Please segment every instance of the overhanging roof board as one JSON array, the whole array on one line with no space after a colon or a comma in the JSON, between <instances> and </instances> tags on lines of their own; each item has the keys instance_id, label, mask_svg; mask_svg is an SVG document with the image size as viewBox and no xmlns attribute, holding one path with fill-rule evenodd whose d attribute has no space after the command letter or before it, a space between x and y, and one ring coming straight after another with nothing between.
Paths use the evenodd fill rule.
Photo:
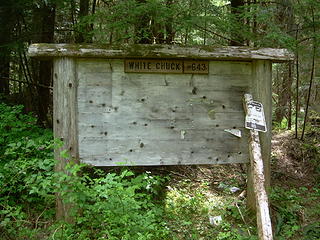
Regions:
<instances>
[{"instance_id":1,"label":"overhanging roof board","mask_svg":"<svg viewBox=\"0 0 320 240\"><path fill-rule=\"evenodd\" d=\"M174 45L111 45L76 44L55 44L39 43L30 45L28 52L31 57L47 58L56 57L68 57L91 58L116 58L120 59L125 58L176 58L190 58L197 59L220 60L237 60L241 61L256 60L269 60L275 62L284 62L294 60L294 55L285 49L265 48L255 48L232 46L223 47L203 46L190 47Z\"/></svg>"}]
</instances>

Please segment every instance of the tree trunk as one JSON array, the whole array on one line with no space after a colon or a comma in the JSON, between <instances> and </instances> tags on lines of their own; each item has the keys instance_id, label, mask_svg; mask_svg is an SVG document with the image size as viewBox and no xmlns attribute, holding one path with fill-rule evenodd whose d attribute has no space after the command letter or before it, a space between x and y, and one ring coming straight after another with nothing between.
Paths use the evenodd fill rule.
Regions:
<instances>
[{"instance_id":1,"label":"tree trunk","mask_svg":"<svg viewBox=\"0 0 320 240\"><path fill-rule=\"evenodd\" d=\"M93 0L92 4L91 15L94 15L96 11L97 1L98 0ZM90 24L90 31L93 31L94 29L94 24L92 24L94 23Z\"/></svg>"},{"instance_id":2,"label":"tree trunk","mask_svg":"<svg viewBox=\"0 0 320 240\"><path fill-rule=\"evenodd\" d=\"M135 36L136 38L135 43L144 44L151 44L152 42L152 37L151 39L152 33L150 27L150 21L151 19L149 15L147 14L141 14L138 18L135 25ZM139 4L145 4L146 2L146 0L137 0L135 1Z\"/></svg>"},{"instance_id":3,"label":"tree trunk","mask_svg":"<svg viewBox=\"0 0 320 240\"><path fill-rule=\"evenodd\" d=\"M0 94L5 94L3 95L7 96L10 94L9 87L9 82L8 80L10 76L9 72L10 68L10 56L3 51L0 56Z\"/></svg>"},{"instance_id":4,"label":"tree trunk","mask_svg":"<svg viewBox=\"0 0 320 240\"><path fill-rule=\"evenodd\" d=\"M306 127L306 123L308 119L308 112L310 103L311 91L313 84L315 68L315 61L317 49L317 41L315 37L313 39L313 40L312 63L310 76L309 87L308 92L306 105L305 112L304 120L301 137L301 140L305 139L304 138L305 131ZM312 16L313 34L316 35L316 31L315 16L313 6L311 9Z\"/></svg>"},{"instance_id":5,"label":"tree trunk","mask_svg":"<svg viewBox=\"0 0 320 240\"><path fill-rule=\"evenodd\" d=\"M296 55L296 96L295 111L296 109L295 118L295 137L297 140L298 136L298 120L300 108L299 103L300 105L299 98L299 86L300 82L299 65L299 55L297 50ZM297 35L296 40L298 36L298 32L297 30Z\"/></svg>"},{"instance_id":6,"label":"tree trunk","mask_svg":"<svg viewBox=\"0 0 320 240\"><path fill-rule=\"evenodd\" d=\"M257 36L257 29L258 25L257 20L257 14L255 12L256 6L257 8L257 0L253 0L253 1L247 4L251 5L250 10L251 11L253 12L251 27L251 32L252 32L254 37L256 38ZM249 46L257 47L255 46L257 45L256 41L250 39L248 40L249 42Z\"/></svg>"},{"instance_id":7,"label":"tree trunk","mask_svg":"<svg viewBox=\"0 0 320 240\"><path fill-rule=\"evenodd\" d=\"M164 40L164 35L163 28L162 24L156 23L153 19L152 21L152 28L153 38L154 38L156 43L159 44L163 44L165 39Z\"/></svg>"},{"instance_id":8,"label":"tree trunk","mask_svg":"<svg viewBox=\"0 0 320 240\"><path fill-rule=\"evenodd\" d=\"M290 67L288 64L287 66L283 68L281 73L280 74L280 78L281 84L279 81L279 88L277 94L278 94L278 98L277 105L275 111L275 121L279 123L281 123L284 117L286 117L288 121L288 115L291 98L291 94L292 78L290 75Z\"/></svg>"},{"instance_id":9,"label":"tree trunk","mask_svg":"<svg viewBox=\"0 0 320 240\"><path fill-rule=\"evenodd\" d=\"M1 24L0 31L0 94L9 95L10 91L9 90L9 83L8 79L10 76L10 47L9 47L12 30L13 24L13 14L12 9L10 6L10 2L8 2L4 1L0 6L0 26Z\"/></svg>"},{"instance_id":10,"label":"tree trunk","mask_svg":"<svg viewBox=\"0 0 320 240\"><path fill-rule=\"evenodd\" d=\"M171 13L170 16L167 20L167 22L165 26L166 34L166 44L173 44L175 34L173 28L173 18ZM167 8L168 10L171 9L172 3L173 5L173 0L167 0L166 3Z\"/></svg>"},{"instance_id":11,"label":"tree trunk","mask_svg":"<svg viewBox=\"0 0 320 240\"><path fill-rule=\"evenodd\" d=\"M80 0L80 8L79 13L80 23L80 27L78 28L78 32L76 36L76 43L90 42L90 38L89 40L85 35L86 32L87 34L90 30L90 26L87 24L83 24L83 17L88 16L89 12L89 0Z\"/></svg>"},{"instance_id":12,"label":"tree trunk","mask_svg":"<svg viewBox=\"0 0 320 240\"><path fill-rule=\"evenodd\" d=\"M288 113L287 117L288 121L288 130L291 130L292 126L292 95L292 90L291 90L293 82L293 76L292 72L293 66L293 62L289 62L288 65L288 89L289 87L288 94Z\"/></svg>"},{"instance_id":13,"label":"tree trunk","mask_svg":"<svg viewBox=\"0 0 320 240\"><path fill-rule=\"evenodd\" d=\"M235 21L234 25L235 24L238 26L244 25L244 20L241 16L241 14L243 11L244 4L244 0L231 0L231 13ZM231 38L230 45L233 46L243 46L244 44L244 39L243 39L236 26L236 28L233 29L231 33Z\"/></svg>"},{"instance_id":14,"label":"tree trunk","mask_svg":"<svg viewBox=\"0 0 320 240\"><path fill-rule=\"evenodd\" d=\"M34 9L33 14L34 14L33 19L35 39L35 42L50 43L54 42L55 11L55 5L44 5L39 8ZM49 110L52 105L50 89L49 88L37 87L38 105L38 119L40 124L50 127L52 127L52 123L48 115ZM41 86L41 85L48 86L52 86L52 60L40 61L33 60L33 77L34 82Z\"/></svg>"},{"instance_id":15,"label":"tree trunk","mask_svg":"<svg viewBox=\"0 0 320 240\"><path fill-rule=\"evenodd\" d=\"M293 82L292 69L292 62L289 62L284 74L283 78L282 87L279 95L278 108L276 111L276 120L280 123L285 116L288 121L288 129L291 129L291 125L292 119L291 120L292 110L292 86ZM277 14L278 21L282 23L282 27L284 31L289 33L294 38L294 33L293 29L294 29L295 18L294 18L292 2L291 0L277 0Z\"/></svg>"}]
</instances>

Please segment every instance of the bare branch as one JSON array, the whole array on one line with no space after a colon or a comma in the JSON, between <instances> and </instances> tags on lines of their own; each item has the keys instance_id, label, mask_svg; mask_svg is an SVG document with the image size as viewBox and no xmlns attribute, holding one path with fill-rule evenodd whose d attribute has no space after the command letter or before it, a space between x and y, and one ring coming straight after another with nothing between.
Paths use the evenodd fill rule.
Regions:
<instances>
[{"instance_id":1,"label":"bare branch","mask_svg":"<svg viewBox=\"0 0 320 240\"><path fill-rule=\"evenodd\" d=\"M203 27L196 24L193 25L198 28L202 31L208 32L225 40L230 41L231 41L231 39L221 35L213 31ZM238 43L240 44L241 43L237 42Z\"/></svg>"},{"instance_id":2,"label":"bare branch","mask_svg":"<svg viewBox=\"0 0 320 240\"><path fill-rule=\"evenodd\" d=\"M33 83L20 80L9 78L0 76L0 79L3 79L15 82L17 82L29 85L33 85L39 87L51 89L53 89L53 87L52 86L48 86L41 84Z\"/></svg>"}]
</instances>

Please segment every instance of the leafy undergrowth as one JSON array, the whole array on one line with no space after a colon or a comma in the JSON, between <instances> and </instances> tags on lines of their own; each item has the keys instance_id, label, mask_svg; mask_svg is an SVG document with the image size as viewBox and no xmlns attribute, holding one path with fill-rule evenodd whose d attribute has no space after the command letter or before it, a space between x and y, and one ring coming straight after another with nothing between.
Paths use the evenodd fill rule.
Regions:
<instances>
[{"instance_id":1,"label":"leafy undergrowth","mask_svg":"<svg viewBox=\"0 0 320 240\"><path fill-rule=\"evenodd\" d=\"M245 194L246 182L245 165L194 166L174 167L115 169L102 170L87 166L68 164L68 174L54 172L53 149L57 144L52 141L52 132L36 127L36 118L21 113L22 107L9 107L0 103L0 239L8 240L51 239L57 240L74 239L84 240L88 239L153 240L161 239L168 240L197 240L201 239L234 240L253 240L257 238L254 215L246 210ZM274 148L273 161L274 170L272 176L274 184L271 196L274 231L277 239L296 239L307 240L317 239L320 234L319 217L320 213L319 158L318 131L310 129L305 142L296 141L294 145L290 134L279 136ZM58 191L72 210L70 214L73 218L72 224L55 220L55 195Z\"/></svg>"},{"instance_id":2,"label":"leafy undergrowth","mask_svg":"<svg viewBox=\"0 0 320 240\"><path fill-rule=\"evenodd\" d=\"M279 133L274 137L273 142L272 168L273 192L271 196L272 200L273 220L275 228L275 232L280 240L285 239L300 240L318 240L320 235L320 131L319 127L308 126L307 131L304 141L299 140L294 138L294 133L290 131L284 131Z\"/></svg>"}]
</instances>

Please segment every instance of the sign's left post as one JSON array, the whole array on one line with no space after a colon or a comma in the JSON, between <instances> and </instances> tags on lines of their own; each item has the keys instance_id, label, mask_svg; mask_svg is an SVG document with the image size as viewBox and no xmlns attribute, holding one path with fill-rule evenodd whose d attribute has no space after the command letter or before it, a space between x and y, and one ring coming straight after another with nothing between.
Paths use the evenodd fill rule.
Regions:
<instances>
[{"instance_id":1,"label":"sign's left post","mask_svg":"<svg viewBox=\"0 0 320 240\"><path fill-rule=\"evenodd\" d=\"M76 72L76 63L73 58L65 57L54 58L53 82L54 82L53 102L54 102L53 114L54 138L61 143L59 147L55 149L54 156L57 163L55 170L63 174L69 174L66 168L67 164L71 162L78 164L79 162L78 139L77 112L77 94L78 82ZM65 200L59 191L56 195L56 215L57 219L69 222L73 221L71 214L72 204Z\"/></svg>"}]
</instances>

